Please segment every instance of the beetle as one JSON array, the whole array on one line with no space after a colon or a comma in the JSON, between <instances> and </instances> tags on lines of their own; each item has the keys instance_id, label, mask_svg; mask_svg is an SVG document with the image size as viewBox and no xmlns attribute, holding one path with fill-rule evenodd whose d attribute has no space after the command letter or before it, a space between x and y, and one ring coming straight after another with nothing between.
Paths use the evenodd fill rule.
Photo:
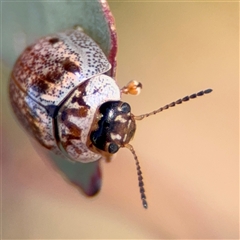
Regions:
<instances>
[{"instance_id":1,"label":"beetle","mask_svg":"<svg viewBox=\"0 0 240 240\"><path fill-rule=\"evenodd\" d=\"M122 147L128 148L132 153L136 162L142 205L147 209L147 204L142 174L138 159L134 149L130 143L136 131L136 121L155 114L186 101L211 92L213 90L209 89L185 97L149 113L138 116L133 115L129 104L120 100L122 94L139 94L142 87L141 83L134 81L129 82L126 86L119 88L115 80L108 75L111 65L101 49L81 28L75 28L41 38L35 43L25 49L16 62L10 77L9 91L11 104L15 114L22 125L42 146L72 161L87 163L98 160L103 157L109 159Z\"/></svg>"}]
</instances>

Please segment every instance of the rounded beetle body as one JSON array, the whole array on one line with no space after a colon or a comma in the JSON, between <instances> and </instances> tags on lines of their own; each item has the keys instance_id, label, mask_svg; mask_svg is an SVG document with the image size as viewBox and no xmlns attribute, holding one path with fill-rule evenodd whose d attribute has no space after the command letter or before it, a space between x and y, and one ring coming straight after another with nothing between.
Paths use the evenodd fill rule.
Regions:
<instances>
[{"instance_id":1,"label":"rounded beetle body","mask_svg":"<svg viewBox=\"0 0 240 240\"><path fill-rule=\"evenodd\" d=\"M129 143L135 134L136 128L136 121L154 115L174 106L211 92L210 88L175 101L149 113L138 116L134 116L128 103L120 101L121 93L137 95L143 86L136 81L132 81L120 90L114 79L107 75L115 72L115 63L113 62L114 67L111 72L111 65L98 45L80 29L73 29L42 38L24 51L17 61L12 72L9 86L11 104L18 119L29 133L42 145L48 149L62 155L71 160L86 163L98 160L103 156L108 159L122 147L128 148L132 153L136 163L140 191L143 206L147 209L147 204L142 174L138 159L134 149ZM99 189L98 182L91 192L95 192Z\"/></svg>"},{"instance_id":2,"label":"rounded beetle body","mask_svg":"<svg viewBox=\"0 0 240 240\"><path fill-rule=\"evenodd\" d=\"M15 64L10 81L10 95L11 103L15 113L22 124L40 144L58 154L62 154L72 160L82 162L89 162L97 160L104 154L91 148L90 133L94 123L94 119L99 117L97 111L102 104L108 101L119 101L121 92L114 79L113 79L106 74L112 68L103 52L95 42L81 30L77 29L73 29L67 31L48 36L41 39L24 51Z\"/></svg>"}]
</instances>

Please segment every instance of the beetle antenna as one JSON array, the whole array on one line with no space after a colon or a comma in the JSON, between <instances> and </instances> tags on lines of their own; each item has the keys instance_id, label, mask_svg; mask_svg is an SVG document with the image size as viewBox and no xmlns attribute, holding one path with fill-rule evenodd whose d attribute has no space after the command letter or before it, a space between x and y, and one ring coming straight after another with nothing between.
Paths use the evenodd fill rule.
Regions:
<instances>
[{"instance_id":1,"label":"beetle antenna","mask_svg":"<svg viewBox=\"0 0 240 240\"><path fill-rule=\"evenodd\" d=\"M183 98L166 105L165 106L158 109L149 113L140 115L138 116L134 116L134 119L137 120L142 120L142 119L158 113L171 107L173 107L178 104L182 104L180 103L185 102L191 99L193 99L197 97L202 96L205 94L211 93L212 91L212 89L206 89L208 90L201 91L197 93L195 93L189 96L187 96Z\"/></svg>"},{"instance_id":2,"label":"beetle antenna","mask_svg":"<svg viewBox=\"0 0 240 240\"><path fill-rule=\"evenodd\" d=\"M127 144L124 146L129 149L132 153L136 162L137 172L139 185L141 197L142 203L144 208L147 209L148 207L148 205L146 199L145 190L143 180L141 169L141 168L139 164L138 158L133 147L131 146L133 145Z\"/></svg>"}]
</instances>

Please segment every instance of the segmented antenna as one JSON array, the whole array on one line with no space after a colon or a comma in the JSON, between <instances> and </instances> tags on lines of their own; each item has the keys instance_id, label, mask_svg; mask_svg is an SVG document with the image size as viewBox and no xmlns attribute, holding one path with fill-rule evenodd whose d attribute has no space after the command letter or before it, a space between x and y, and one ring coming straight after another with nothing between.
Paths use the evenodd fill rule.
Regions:
<instances>
[{"instance_id":1,"label":"segmented antenna","mask_svg":"<svg viewBox=\"0 0 240 240\"><path fill-rule=\"evenodd\" d=\"M141 197L143 207L146 209L148 208L148 205L146 199L145 190L143 180L141 169L140 165L139 164L138 158L133 147L129 144L125 144L127 145L125 147L129 149L132 153L136 162L137 171L139 186Z\"/></svg>"},{"instance_id":2,"label":"segmented antenna","mask_svg":"<svg viewBox=\"0 0 240 240\"><path fill-rule=\"evenodd\" d=\"M182 104L180 103L185 102L191 99L193 99L197 97L202 96L205 94L211 93L212 91L212 89L206 89L208 90L201 91L197 93L195 93L189 96L187 96L183 98L166 105L165 106L158 109L149 113L140 115L138 116L134 116L134 119L137 120L141 120L145 118L158 113L171 107L173 107L177 104Z\"/></svg>"},{"instance_id":3,"label":"segmented antenna","mask_svg":"<svg viewBox=\"0 0 240 240\"><path fill-rule=\"evenodd\" d=\"M141 120L145 118L158 113L171 107L173 107L178 104L180 104L189 100L212 92L212 89L206 89L208 90L201 91L197 93L190 95L166 105L165 106L158 109L149 113L140 115L141 116L134 116L134 119L137 120ZM134 157L136 164L137 171L138 177L139 186L141 197L143 207L147 210L148 206L146 199L145 191L142 174L140 165L138 159L138 158L132 145L128 144L126 144L125 147L129 149L132 153ZM122 89L122 92L125 93L129 93L134 94L138 92L137 89L140 89L141 86L137 84L137 82L136 81L132 81L126 86ZM126 90L129 88L130 88L131 85L131 90Z\"/></svg>"}]
</instances>

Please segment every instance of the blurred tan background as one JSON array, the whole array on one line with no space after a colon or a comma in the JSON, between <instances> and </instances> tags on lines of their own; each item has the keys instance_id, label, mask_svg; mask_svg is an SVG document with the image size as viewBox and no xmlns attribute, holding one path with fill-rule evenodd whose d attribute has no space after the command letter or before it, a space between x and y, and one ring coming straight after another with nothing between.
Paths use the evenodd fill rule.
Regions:
<instances>
[{"instance_id":1,"label":"blurred tan background","mask_svg":"<svg viewBox=\"0 0 240 240\"><path fill-rule=\"evenodd\" d=\"M3 204L3 233L6 238L55 239L112 238L173 239L180 238L191 239L200 238L219 239L238 238L239 190L238 140L239 68L239 40L238 3L216 2L207 3L201 2L170 3L166 2L109 2L116 21L119 45L117 78L120 87L133 78L143 83L143 92L138 97L126 96L122 99L130 103L133 111L136 115L150 111L192 93L209 88L213 88L213 93L171 109L138 123L138 129L132 143L139 157L143 173L149 209L145 211L141 205L134 160L128 150L121 150L110 164L102 162L103 178L102 190L97 197L89 199L81 195L55 172L45 164L33 148L28 138L12 117L5 99L3 99L3 179L4 187Z\"/></svg>"}]
</instances>

